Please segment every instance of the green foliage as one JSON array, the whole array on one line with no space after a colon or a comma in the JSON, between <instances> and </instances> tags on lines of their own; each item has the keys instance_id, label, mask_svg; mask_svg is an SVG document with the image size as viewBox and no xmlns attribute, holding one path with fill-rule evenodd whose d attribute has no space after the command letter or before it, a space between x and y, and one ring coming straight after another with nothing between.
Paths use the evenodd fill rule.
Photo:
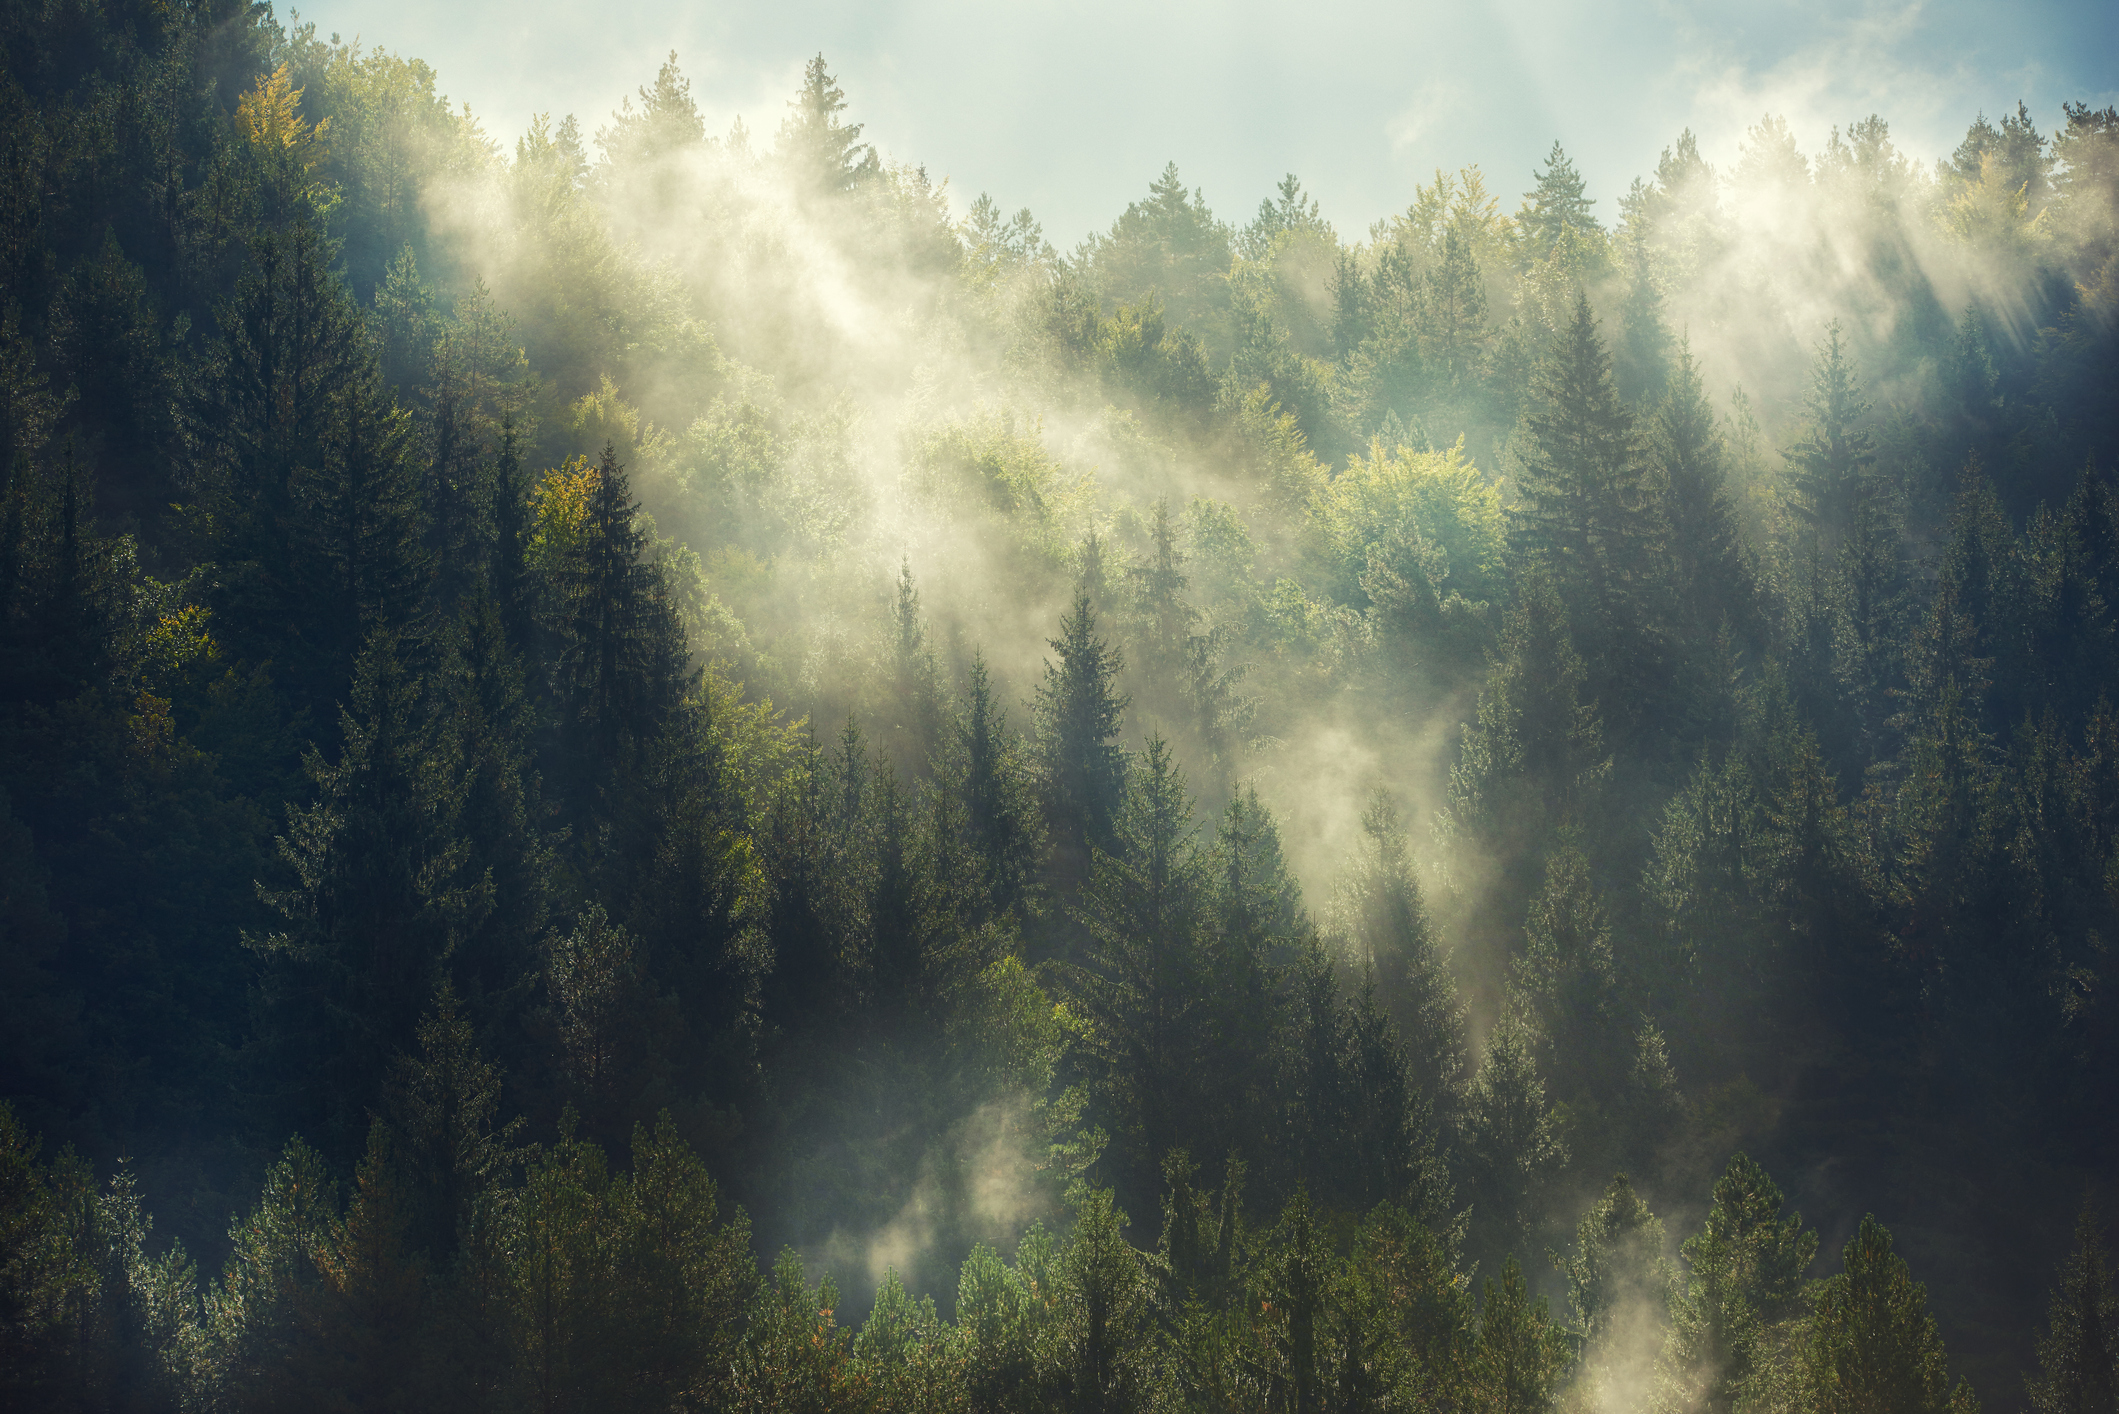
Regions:
<instances>
[{"instance_id":1,"label":"green foliage","mask_svg":"<svg viewBox=\"0 0 2119 1414\"><path fill-rule=\"evenodd\" d=\"M1962 1383L1953 1395L1947 1379L1946 1356L1933 1318L1927 1314L1925 1288L1912 1281L1906 1265L1893 1251L1890 1235L1869 1215L1843 1251L1845 1271L1823 1283L1816 1296L1809 1337L1802 1354L1802 1384L1806 1406L1823 1411L1974 1411L1978 1406Z\"/></svg>"},{"instance_id":2,"label":"green foliage","mask_svg":"<svg viewBox=\"0 0 2119 1414\"><path fill-rule=\"evenodd\" d=\"M1470 168L1415 186L1402 213L1343 237L1292 174L1237 232L1171 169L1069 259L984 197L961 222L924 168L885 163L820 55L766 153L741 126L714 138L674 53L596 132L538 116L504 152L423 63L215 1L14 6L0 22L0 1086L0 1370L9 1408L1539 1409L1637 1396L1670 1293L1656 1403L1674 1409L1956 1407L1922 1297L1871 1226L1815 1301L1802 1284L1815 1247L1756 1164L1732 1160L1672 1287L1650 1204L1673 1214L1739 1146L1768 1156L1835 1230L1884 1192L1935 1267L1937 1319L1981 1387L2005 1389L2036 1230L2056 1175L2110 1171L2119 890L2119 511L2112 490L2117 118L2073 103L2049 136L2020 104L1927 173L1869 116L1807 158L1773 117L1717 172L1684 132L1603 227L1558 144L1513 219ZM2102 1247L2085 1232L2048 1316L2039 1408L2110 1405ZM1545 1315L1521 1254L1565 1245L1566 1322ZM1799 330L1830 318L1805 390Z\"/></svg>"}]
</instances>

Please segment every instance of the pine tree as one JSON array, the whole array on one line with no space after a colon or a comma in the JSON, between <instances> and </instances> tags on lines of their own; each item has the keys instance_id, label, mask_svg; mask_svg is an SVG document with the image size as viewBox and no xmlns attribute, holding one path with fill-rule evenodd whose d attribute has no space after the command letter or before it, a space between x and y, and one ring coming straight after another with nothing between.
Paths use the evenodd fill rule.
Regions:
<instances>
[{"instance_id":1,"label":"pine tree","mask_svg":"<svg viewBox=\"0 0 2119 1414\"><path fill-rule=\"evenodd\" d=\"M1535 1034L1513 1013L1504 1013L1487 1039L1485 1058L1468 1089L1458 1122L1461 1155L1480 1245L1493 1251L1506 1251L1525 1242L1548 1180L1568 1159L1535 1057Z\"/></svg>"},{"instance_id":2,"label":"pine tree","mask_svg":"<svg viewBox=\"0 0 2119 1414\"><path fill-rule=\"evenodd\" d=\"M1087 963L1075 973L1077 1002L1094 1027L1089 1049L1122 1163L1145 1188L1161 1155L1174 1147L1195 1147L1211 1101L1211 1086L1204 1067L1208 1045L1209 883L1183 778L1162 739L1151 738L1117 824L1114 852L1098 851L1080 896L1080 916L1089 937Z\"/></svg>"},{"instance_id":3,"label":"pine tree","mask_svg":"<svg viewBox=\"0 0 2119 1414\"><path fill-rule=\"evenodd\" d=\"M927 641L917 589L908 560L902 563L892 613L894 631L891 687L888 708L892 725L888 753L898 770L913 780L923 779L932 769L934 756L941 746L943 723L942 691L932 648Z\"/></svg>"},{"instance_id":4,"label":"pine tree","mask_svg":"<svg viewBox=\"0 0 2119 1414\"><path fill-rule=\"evenodd\" d=\"M330 1149L350 1158L365 1139L367 1107L377 1098L392 1056L411 1047L421 1012L437 987L459 911L464 848L454 835L462 782L430 766L421 692L391 633L378 632L357 660L349 707L340 714L344 747L334 763L312 750L304 765L317 790L317 804L291 807L278 851L289 883L260 895L282 921L281 930L244 940L265 961L256 1062L271 1117L319 1133Z\"/></svg>"},{"instance_id":5,"label":"pine tree","mask_svg":"<svg viewBox=\"0 0 2119 1414\"><path fill-rule=\"evenodd\" d=\"M1869 1214L1843 1251L1845 1271L1825 1282L1818 1294L1802 1362L1802 1385L1806 1406L1827 1414L1975 1414L1977 1403L1962 1383L1953 1394L1947 1379L1947 1358L1933 1317L1927 1314L1925 1287L1913 1281L1904 1261L1895 1254L1889 1233Z\"/></svg>"},{"instance_id":6,"label":"pine tree","mask_svg":"<svg viewBox=\"0 0 2119 1414\"><path fill-rule=\"evenodd\" d=\"M1488 1279L1481 1299L1479 1329L1474 1351L1474 1380L1482 1408L1501 1414L1543 1414L1552 1408L1566 1357L1560 1333L1548 1319L1544 1297L1533 1301L1517 1258L1511 1254L1503 1262L1499 1284Z\"/></svg>"},{"instance_id":7,"label":"pine tree","mask_svg":"<svg viewBox=\"0 0 2119 1414\"><path fill-rule=\"evenodd\" d=\"M405 1238L436 1271L445 1269L472 1225L481 1200L508 1179L516 1154L510 1145L524 1120L499 1120L502 1076L476 1046L472 1026L453 990L446 982L417 1030L418 1054L396 1058L383 1108L393 1141L396 1166L408 1190Z\"/></svg>"},{"instance_id":8,"label":"pine tree","mask_svg":"<svg viewBox=\"0 0 2119 1414\"><path fill-rule=\"evenodd\" d=\"M1534 260L1547 259L1561 247L1563 241L1601 233L1601 228L1589 212L1595 201L1586 197L1586 182L1556 140L1543 169L1534 171L1536 186L1526 197L1517 221L1526 254Z\"/></svg>"},{"instance_id":9,"label":"pine tree","mask_svg":"<svg viewBox=\"0 0 2119 1414\"><path fill-rule=\"evenodd\" d=\"M691 84L678 67L676 51L671 51L659 68L653 86L636 89L641 104L636 110L630 96L623 99L610 127L599 130L595 138L603 153L603 164L626 176L670 155L705 143L705 124L691 95ZM807 86L799 105L811 99Z\"/></svg>"},{"instance_id":10,"label":"pine tree","mask_svg":"<svg viewBox=\"0 0 2119 1414\"><path fill-rule=\"evenodd\" d=\"M1739 641L1754 648L1763 647L1764 624L1753 570L1729 496L1726 449L1697 362L1692 358L1688 337L1681 338L1666 393L1657 404L1648 431L1649 454L1661 473L1660 493L1674 557L1677 601L1684 616L1686 641L1698 645L1726 623Z\"/></svg>"},{"instance_id":11,"label":"pine tree","mask_svg":"<svg viewBox=\"0 0 2119 1414\"><path fill-rule=\"evenodd\" d=\"M1645 253L1637 248L1633 252L1628 273L1627 295L1621 311L1620 332L1614 347L1615 384L1621 398L1633 406L1650 409L1665 396L1670 376L1670 333L1663 319L1663 296Z\"/></svg>"},{"instance_id":12,"label":"pine tree","mask_svg":"<svg viewBox=\"0 0 2119 1414\"><path fill-rule=\"evenodd\" d=\"M1578 1220L1573 1250L1553 1259L1567 1286L1570 1323L1567 1333L1579 1361L1571 1403L1600 1404L1640 1390L1652 1372L1656 1335L1672 1289L1673 1273L1663 1257L1664 1225L1635 1192L1627 1176L1620 1173Z\"/></svg>"},{"instance_id":13,"label":"pine tree","mask_svg":"<svg viewBox=\"0 0 2119 1414\"><path fill-rule=\"evenodd\" d=\"M1217 1146L1243 1147L1245 1137L1256 1133L1256 1116L1272 1106L1277 1085L1275 1056L1289 974L1310 933L1298 887L1283 858L1276 824L1252 791L1240 792L1222 812L1208 865L1213 872L1213 916L1207 930L1208 1071L1219 1076L1215 1113Z\"/></svg>"},{"instance_id":14,"label":"pine tree","mask_svg":"<svg viewBox=\"0 0 2119 1414\"><path fill-rule=\"evenodd\" d=\"M1481 356L1487 335L1487 304L1484 281L1471 239L1460 229L1461 222L1453 220L1444 228L1439 258L1426 272L1418 315L1422 337L1422 357L1450 398L1460 404L1476 390Z\"/></svg>"},{"instance_id":15,"label":"pine tree","mask_svg":"<svg viewBox=\"0 0 2119 1414\"><path fill-rule=\"evenodd\" d=\"M1570 840L1547 859L1544 887L1528 908L1525 951L1516 961L1514 983L1548 1057L1544 1068L1563 1099L1589 1098L1607 1106L1619 1098L1623 1085L1627 1030L1619 1014L1618 982L1607 919L1582 853Z\"/></svg>"},{"instance_id":16,"label":"pine tree","mask_svg":"<svg viewBox=\"0 0 2119 1414\"><path fill-rule=\"evenodd\" d=\"M1681 1249L1689 1274L1671 1304L1671 1333L1660 1358L1655 1408L1663 1414L1728 1414L1751 1395L1754 1381L1763 1375L1768 1331L1801 1313L1804 1275L1816 1253L1817 1235L1802 1228L1800 1215L1781 1216L1782 1194L1767 1174L1745 1154L1737 1153L1713 1187L1711 1207L1701 1232L1685 1241Z\"/></svg>"},{"instance_id":17,"label":"pine tree","mask_svg":"<svg viewBox=\"0 0 2119 1414\"><path fill-rule=\"evenodd\" d=\"M826 196L847 193L882 170L874 148L859 141L864 124L844 124L838 116L847 108L845 96L820 53L805 65L803 87L787 105L790 111L779 132L777 154L800 189Z\"/></svg>"},{"instance_id":18,"label":"pine tree","mask_svg":"<svg viewBox=\"0 0 2119 1414\"><path fill-rule=\"evenodd\" d=\"M1552 574L1587 662L1590 693L1634 733L1651 723L1666 694L1667 535L1651 496L1635 416L1620 399L1612 377L1610 360L1585 296L1578 292L1572 320L1557 337L1534 377L1534 407L1525 415L1529 441L1511 533L1520 553Z\"/></svg>"},{"instance_id":19,"label":"pine tree","mask_svg":"<svg viewBox=\"0 0 2119 1414\"><path fill-rule=\"evenodd\" d=\"M608 797L620 774L635 766L676 711L685 687L688 656L660 568L648 558L646 536L636 521L639 509L614 448L607 446L591 480L579 523L557 557L551 589L556 650L554 695L559 716L559 750L548 775L566 785L562 795L577 826L587 833L588 821L612 808Z\"/></svg>"},{"instance_id":20,"label":"pine tree","mask_svg":"<svg viewBox=\"0 0 2119 1414\"><path fill-rule=\"evenodd\" d=\"M1363 844L1357 871L1348 882L1346 904L1355 947L1374 983L1376 994L1406 1048L1409 1070L1415 1089L1446 1114L1452 1107L1466 1056L1465 1009L1429 919L1395 805L1381 789L1374 791L1361 819Z\"/></svg>"},{"instance_id":21,"label":"pine tree","mask_svg":"<svg viewBox=\"0 0 2119 1414\"><path fill-rule=\"evenodd\" d=\"M310 626L305 634L331 665L349 664L369 636L378 632L396 634L410 651L419 650L420 609L431 564L422 546L418 474L413 454L411 420L384 395L371 365L348 378L327 431L320 464L299 483L307 505L309 564L304 616Z\"/></svg>"},{"instance_id":22,"label":"pine tree","mask_svg":"<svg viewBox=\"0 0 2119 1414\"><path fill-rule=\"evenodd\" d=\"M1869 409L1855 367L1842 342L1842 328L1836 320L1827 326L1825 339L1817 348L1805 405L1807 424L1796 444L1782 454L1790 466L1790 480L1796 495L1794 510L1828 548L1835 548L1852 524L1857 504L1870 493L1869 472L1877 457L1874 435L1862 424Z\"/></svg>"},{"instance_id":23,"label":"pine tree","mask_svg":"<svg viewBox=\"0 0 2119 1414\"><path fill-rule=\"evenodd\" d=\"M964 704L954 728L954 760L948 782L960 799L970 849L978 863L983 901L976 921L1013 918L1019 922L1035 907L1035 877L1043 839L1029 767L1023 756L1021 741L1008 727L1005 709L996 704L983 654L974 654Z\"/></svg>"},{"instance_id":24,"label":"pine tree","mask_svg":"<svg viewBox=\"0 0 2119 1414\"><path fill-rule=\"evenodd\" d=\"M1087 874L1092 849L1116 849L1115 823L1125 796L1128 755L1116 742L1129 699L1115 689L1124 658L1096 632L1097 615L1087 586L1077 593L1070 613L1062 620L1060 636L1048 641L1059 663L1047 662L1036 700L1037 754L1043 782L1046 820L1052 838L1054 879L1062 891L1069 891Z\"/></svg>"},{"instance_id":25,"label":"pine tree","mask_svg":"<svg viewBox=\"0 0 2119 1414\"><path fill-rule=\"evenodd\" d=\"M310 504L304 480L330 466L334 430L373 430L377 416L371 400L349 415L347 400L371 365L358 315L330 270L323 237L299 223L284 232L264 232L254 241L244 277L219 323L223 331L188 415L203 461L197 503L220 569L214 604L217 632L237 660L273 663L276 676L293 687L301 703L322 712L344 684L339 676L358 644L337 635L321 646L308 641L312 621L341 621L351 606L312 598L319 589L336 594L341 586L313 577ZM372 437L362 444L363 455L343 459L343 469L365 474ZM356 505L355 524L340 527L351 531L368 510Z\"/></svg>"},{"instance_id":26,"label":"pine tree","mask_svg":"<svg viewBox=\"0 0 2119 1414\"><path fill-rule=\"evenodd\" d=\"M1450 812L1452 822L1489 846L1509 851L1519 862L1537 858L1558 826L1581 821L1610 769L1595 704L1582 699L1587 672L1569 640L1567 615L1551 577L1535 571L1526 577L1504 622L1502 640L1451 777Z\"/></svg>"},{"instance_id":27,"label":"pine tree","mask_svg":"<svg viewBox=\"0 0 2119 1414\"><path fill-rule=\"evenodd\" d=\"M2119 1292L2115 1287L2103 1233L2087 1201L2078 1220L2075 1250L2062 1265L2059 1284L2052 1295L2046 1330L2038 1340L2039 1373L2026 1381L2035 1414L2110 1414L2119 1408Z\"/></svg>"}]
</instances>

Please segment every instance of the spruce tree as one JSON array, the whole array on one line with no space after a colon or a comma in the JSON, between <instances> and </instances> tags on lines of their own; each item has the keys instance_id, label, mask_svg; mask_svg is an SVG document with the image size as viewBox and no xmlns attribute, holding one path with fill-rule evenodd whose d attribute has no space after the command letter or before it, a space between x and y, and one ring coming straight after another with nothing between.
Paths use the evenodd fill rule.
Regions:
<instances>
[{"instance_id":1,"label":"spruce tree","mask_svg":"<svg viewBox=\"0 0 2119 1414\"><path fill-rule=\"evenodd\" d=\"M2046 1328L2037 1341L2040 1370L2026 1381L2034 1414L2110 1414L2119 1409L2119 1300L2102 1229L2087 1201L2077 1221L2075 1248L2061 1267L2059 1284L2052 1294Z\"/></svg>"},{"instance_id":2,"label":"spruce tree","mask_svg":"<svg viewBox=\"0 0 2119 1414\"><path fill-rule=\"evenodd\" d=\"M1582 852L1570 840L1547 859L1544 887L1528 908L1525 949L1515 964L1514 985L1541 1041L1546 1071L1562 1100L1587 1098L1607 1107L1619 1099L1628 1055L1627 1030L1619 1011L1618 982L1607 918Z\"/></svg>"},{"instance_id":3,"label":"spruce tree","mask_svg":"<svg viewBox=\"0 0 2119 1414\"><path fill-rule=\"evenodd\" d=\"M1616 1324L1636 1311L1659 1312L1667 1305L1673 1275L1663 1258L1664 1226L1641 1198L1626 1175L1620 1173L1577 1222L1574 1249L1557 1263L1567 1286L1572 1334L1595 1381L1632 1385L1626 1373L1598 1368L1615 1361L1637 1360L1648 1347L1645 1341L1633 1342L1633 1352L1616 1346L1612 1339Z\"/></svg>"},{"instance_id":4,"label":"spruce tree","mask_svg":"<svg viewBox=\"0 0 2119 1414\"><path fill-rule=\"evenodd\" d=\"M1078 591L1058 637L1047 641L1059 660L1046 663L1044 680L1036 695L1037 753L1052 844L1054 881L1065 892L1086 876L1092 850L1116 849L1115 821L1125 797L1128 754L1116 743L1129 699L1117 691L1116 682L1124 662L1120 652L1097 633L1097 616L1088 587Z\"/></svg>"},{"instance_id":5,"label":"spruce tree","mask_svg":"<svg viewBox=\"0 0 2119 1414\"><path fill-rule=\"evenodd\" d=\"M614 448L607 446L588 488L580 520L557 554L550 592L555 643L554 694L559 720L558 750L546 775L564 784L563 799L576 828L587 834L589 821L610 809L609 794L673 717L686 686L688 656L659 566L647 558L647 538L637 522L639 509ZM594 838L582 838L581 846L594 849Z\"/></svg>"},{"instance_id":6,"label":"spruce tree","mask_svg":"<svg viewBox=\"0 0 2119 1414\"><path fill-rule=\"evenodd\" d=\"M1572 320L1557 336L1533 379L1534 403L1524 422L1529 434L1518 503L1512 512L1512 537L1520 554L1553 575L1588 666L1590 692L1631 734L1649 724L1667 693L1667 533L1650 492L1637 420L1617 394L1609 356L1586 298L1578 290Z\"/></svg>"},{"instance_id":7,"label":"spruce tree","mask_svg":"<svg viewBox=\"0 0 2119 1414\"><path fill-rule=\"evenodd\" d=\"M963 705L954 727L953 757L946 786L957 794L963 810L969 847L978 863L982 897L976 921L1013 918L1019 922L1035 907L1036 874L1043 838L1031 772L1019 738L1008 726L1006 711L995 700L983 654L975 652Z\"/></svg>"},{"instance_id":8,"label":"spruce tree","mask_svg":"<svg viewBox=\"0 0 2119 1414\"><path fill-rule=\"evenodd\" d=\"M1844 1271L1825 1282L1819 1291L1802 1360L1801 1380L1804 1403L1822 1414L1871 1414L1976 1414L1977 1404L1963 1383L1953 1393L1948 1382L1947 1357L1933 1317L1928 1314L1925 1287L1913 1281L1904 1261L1895 1254L1890 1234L1869 1214L1843 1250Z\"/></svg>"},{"instance_id":9,"label":"spruce tree","mask_svg":"<svg viewBox=\"0 0 2119 1414\"><path fill-rule=\"evenodd\" d=\"M1443 1113L1451 1112L1466 1055L1465 1009L1429 918L1397 810L1386 792L1374 790L1360 821L1363 834L1358 866L1346 886L1346 906L1354 944L1382 1005L1404 1045L1414 1087Z\"/></svg>"},{"instance_id":10,"label":"spruce tree","mask_svg":"<svg viewBox=\"0 0 2119 1414\"><path fill-rule=\"evenodd\" d=\"M893 639L892 672L887 710L890 727L887 753L900 772L913 781L923 779L933 770L933 758L942 745L943 711L942 690L932 648L927 641L927 628L920 611L920 597L908 560L901 565L892 612Z\"/></svg>"},{"instance_id":11,"label":"spruce tree","mask_svg":"<svg viewBox=\"0 0 2119 1414\"><path fill-rule=\"evenodd\" d=\"M1601 228L1589 211L1596 202L1586 196L1586 182L1556 139L1543 169L1534 171L1536 186L1526 196L1517 220L1526 254L1533 260L1543 260L1557 251L1564 240L1601 233Z\"/></svg>"},{"instance_id":12,"label":"spruce tree","mask_svg":"<svg viewBox=\"0 0 2119 1414\"><path fill-rule=\"evenodd\" d=\"M1764 623L1754 573L1729 496L1726 447L1687 336L1680 341L1665 395L1657 403L1648 430L1648 453L1660 473L1660 491L1674 559L1675 584L1687 643L1697 648L1725 623L1739 641L1755 649L1763 646Z\"/></svg>"},{"instance_id":13,"label":"spruce tree","mask_svg":"<svg viewBox=\"0 0 2119 1414\"><path fill-rule=\"evenodd\" d=\"M1163 740L1153 738L1134 776L1111 853L1099 849L1080 897L1080 916L1089 936L1086 964L1075 973L1077 1004L1095 1027L1090 1047L1105 1111L1119 1149L1116 1159L1131 1179L1146 1186L1162 1154L1172 1147L1195 1147L1212 1098L1204 1063L1208 1053L1210 883L1183 777Z\"/></svg>"},{"instance_id":14,"label":"spruce tree","mask_svg":"<svg viewBox=\"0 0 2119 1414\"><path fill-rule=\"evenodd\" d=\"M466 900L463 847L454 834L462 798L462 779L429 755L430 737L421 689L392 634L383 629L373 636L357 661L349 706L341 714L342 749L334 762L312 750L305 765L318 793L315 805L289 807L287 832L278 843L286 887L260 890L263 900L281 920L280 929L244 940L264 961L255 1073L266 1117L316 1135L337 1155L349 1159L365 1140L367 1107L376 1100L393 1055L411 1048L420 1016L437 985Z\"/></svg>"},{"instance_id":15,"label":"spruce tree","mask_svg":"<svg viewBox=\"0 0 2119 1414\"><path fill-rule=\"evenodd\" d=\"M1671 1333L1661 1356L1654 1407L1662 1414L1729 1414L1755 1393L1755 1382L1764 1377L1770 1331L1801 1314L1804 1276L1817 1250L1817 1234L1803 1229L1799 1215L1782 1216L1782 1194L1768 1175L1748 1155L1737 1153L1713 1186L1711 1206L1701 1232L1687 1239L1681 1249L1688 1273L1683 1288L1671 1300Z\"/></svg>"},{"instance_id":16,"label":"spruce tree","mask_svg":"<svg viewBox=\"0 0 2119 1414\"><path fill-rule=\"evenodd\" d=\"M820 53L806 63L802 89L786 104L790 112L781 125L776 154L799 189L820 195L838 195L852 190L865 180L880 173L882 167L873 147L859 142L863 124L846 124L838 117L847 107L845 95Z\"/></svg>"},{"instance_id":17,"label":"spruce tree","mask_svg":"<svg viewBox=\"0 0 2119 1414\"><path fill-rule=\"evenodd\" d=\"M1535 570L1525 579L1504 622L1502 639L1451 778L1450 818L1453 825L1514 861L1525 894L1534 875L1521 875L1525 862L1539 858L1560 825L1581 822L1610 770L1596 704L1584 700L1585 668L1569 639L1567 615L1552 578Z\"/></svg>"},{"instance_id":18,"label":"spruce tree","mask_svg":"<svg viewBox=\"0 0 2119 1414\"><path fill-rule=\"evenodd\" d=\"M1857 504L1870 493L1869 474L1877 455L1874 436L1863 423L1869 410L1854 363L1843 343L1841 325L1835 320L1827 327L1824 341L1818 346L1811 370L1811 385L1805 399L1806 427L1796 443L1782 454L1790 466L1790 480L1796 496L1794 511L1829 550L1836 547L1852 525Z\"/></svg>"}]
</instances>

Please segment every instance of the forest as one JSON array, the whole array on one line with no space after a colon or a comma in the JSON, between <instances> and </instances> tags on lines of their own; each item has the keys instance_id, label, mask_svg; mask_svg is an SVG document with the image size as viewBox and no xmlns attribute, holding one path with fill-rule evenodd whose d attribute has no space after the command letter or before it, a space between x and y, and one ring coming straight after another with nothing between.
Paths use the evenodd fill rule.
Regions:
<instances>
[{"instance_id":1,"label":"forest","mask_svg":"<svg viewBox=\"0 0 2119 1414\"><path fill-rule=\"evenodd\" d=\"M1996 108L1941 159L1902 152L1883 117L1853 115L1810 152L1771 114L1719 166L1683 131L1624 193L1593 192L1559 141L1533 172L1439 171L1366 232L1335 231L1298 177L1225 216L1172 165L1071 252L1020 211L887 155L823 54L761 126L710 134L675 54L604 122L542 116L500 143L425 64L235 0L40 0L0 12L0 1395L8 1410L1434 1411L1438 1414L2112 1414L2119 1406L2119 956L2119 110Z\"/></svg>"}]
</instances>

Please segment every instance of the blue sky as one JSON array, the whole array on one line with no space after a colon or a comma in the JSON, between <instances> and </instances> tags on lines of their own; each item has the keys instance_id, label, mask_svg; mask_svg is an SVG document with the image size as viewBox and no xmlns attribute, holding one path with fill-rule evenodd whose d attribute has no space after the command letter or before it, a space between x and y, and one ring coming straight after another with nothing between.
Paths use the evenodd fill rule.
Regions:
<instances>
[{"instance_id":1,"label":"blue sky","mask_svg":"<svg viewBox=\"0 0 2119 1414\"><path fill-rule=\"evenodd\" d=\"M2110 1L1885 4L1771 0L1752 5L1490 3L1116 4L1103 0L1020 0L1007 6L888 0L807 4L539 3L534 0L312 0L300 13L320 29L428 60L451 98L469 102L490 133L511 141L533 112L575 113L590 134L674 47L713 130L742 115L754 134L770 138L806 59L821 49L883 153L946 177L960 208L985 190L1010 211L1027 204L1062 248L1108 222L1172 160L1224 218L1242 220L1287 170L1299 173L1345 236L1400 207L1437 166L1481 165L1509 208L1556 137L1582 167L1608 221L1621 191L1688 125L1712 162L1732 160L1744 127L1769 110L1787 118L1810 153L1835 125L1881 112L1903 148L1927 160L1950 150L1976 111L2005 112L2021 97L2047 131L2058 125L2062 99L2119 102L2119 5Z\"/></svg>"}]
</instances>

